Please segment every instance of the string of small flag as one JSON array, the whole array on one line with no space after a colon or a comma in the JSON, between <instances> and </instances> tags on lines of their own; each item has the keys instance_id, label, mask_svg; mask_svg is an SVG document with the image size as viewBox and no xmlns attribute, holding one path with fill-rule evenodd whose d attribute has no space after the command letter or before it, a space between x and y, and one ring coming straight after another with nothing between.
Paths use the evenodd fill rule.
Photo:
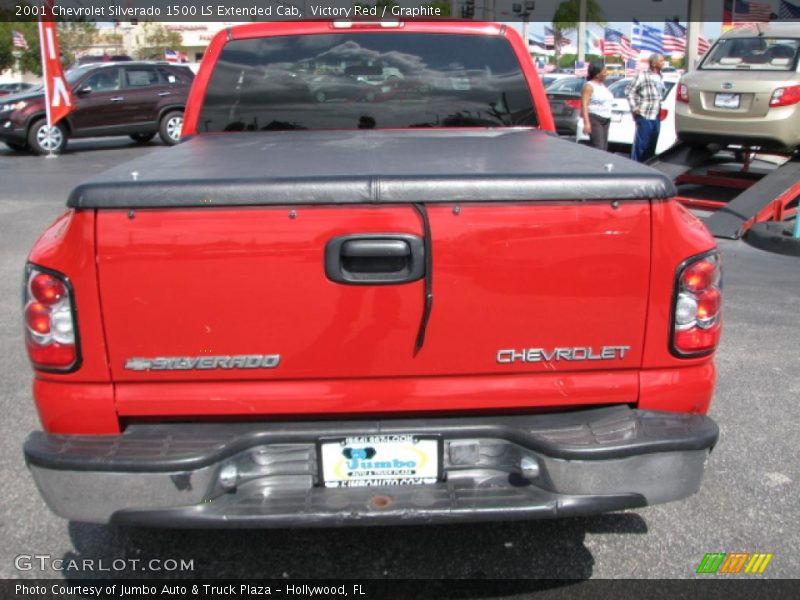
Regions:
<instances>
[{"instance_id":1,"label":"string of small flag","mask_svg":"<svg viewBox=\"0 0 800 600\"><path fill-rule=\"evenodd\" d=\"M638 58L644 53L657 53L669 56L685 54L687 45L687 28L676 21L666 21L663 28L641 23L634 19L632 23L632 35L629 37L619 30L605 26L602 39L587 31L587 53L597 52L603 56L620 56L625 60ZM529 44L542 50L554 49L556 35L553 29L544 27L544 36L530 35ZM701 57L710 47L710 43L702 34L698 40L698 52ZM562 47L569 46L573 41L562 35L559 42Z\"/></svg>"},{"instance_id":2,"label":"string of small flag","mask_svg":"<svg viewBox=\"0 0 800 600\"><path fill-rule=\"evenodd\" d=\"M632 51L625 54L619 52L615 53L626 58L634 58L642 52L651 53L657 53L668 56L686 53L687 43L687 29L677 21L665 21L663 28L641 23L635 18L632 22L632 33L630 42L626 44ZM698 54L701 56L707 52L710 47L710 42L701 34L698 39Z\"/></svg>"}]
</instances>

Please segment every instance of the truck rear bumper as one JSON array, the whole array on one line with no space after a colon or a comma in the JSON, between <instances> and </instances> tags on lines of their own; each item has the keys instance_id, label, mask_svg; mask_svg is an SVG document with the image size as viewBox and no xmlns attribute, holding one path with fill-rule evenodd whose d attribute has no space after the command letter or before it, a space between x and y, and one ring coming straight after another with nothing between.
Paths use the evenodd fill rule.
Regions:
<instances>
[{"instance_id":1,"label":"truck rear bumper","mask_svg":"<svg viewBox=\"0 0 800 600\"><path fill-rule=\"evenodd\" d=\"M55 514L80 521L177 527L242 527L322 526L470 521L585 515L675 500L694 494L700 485L706 459L718 436L717 425L706 416L637 410L622 406L552 414L339 422L184 424L131 425L120 436L72 436L32 432L25 444L25 457L42 495ZM441 481L431 484L396 486L327 488L320 485L319 441L328 438L392 434L433 436L441 440Z\"/></svg>"}]
</instances>

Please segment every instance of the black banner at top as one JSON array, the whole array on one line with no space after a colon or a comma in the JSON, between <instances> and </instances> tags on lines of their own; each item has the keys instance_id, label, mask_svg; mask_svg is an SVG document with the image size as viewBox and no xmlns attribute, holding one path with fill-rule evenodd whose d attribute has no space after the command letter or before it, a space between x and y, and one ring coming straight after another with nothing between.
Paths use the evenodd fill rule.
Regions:
<instances>
[{"instance_id":1,"label":"black banner at top","mask_svg":"<svg viewBox=\"0 0 800 600\"><path fill-rule=\"evenodd\" d=\"M311 19L375 20L442 19L463 18L482 21L527 22L579 21L580 3L585 2L586 21L599 24L635 20L646 22L681 20L723 21L724 0L0 0L0 15L4 21L35 21L42 17L65 21L85 21L118 23L148 21L173 22L223 22L276 21ZM778 18L783 0L761 0L773 7L774 18Z\"/></svg>"}]
</instances>

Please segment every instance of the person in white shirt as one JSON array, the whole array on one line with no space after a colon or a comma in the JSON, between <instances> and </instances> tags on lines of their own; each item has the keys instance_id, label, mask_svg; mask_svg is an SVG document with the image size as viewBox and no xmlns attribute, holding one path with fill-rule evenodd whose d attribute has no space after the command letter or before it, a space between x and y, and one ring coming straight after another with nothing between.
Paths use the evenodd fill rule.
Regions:
<instances>
[{"instance_id":1,"label":"person in white shirt","mask_svg":"<svg viewBox=\"0 0 800 600\"><path fill-rule=\"evenodd\" d=\"M608 134L611 120L613 96L604 83L608 73L606 67L601 63L597 62L589 64L587 82L583 87L581 97L581 112L584 124L583 129L584 133L590 137L590 145L598 149L608 150Z\"/></svg>"}]
</instances>

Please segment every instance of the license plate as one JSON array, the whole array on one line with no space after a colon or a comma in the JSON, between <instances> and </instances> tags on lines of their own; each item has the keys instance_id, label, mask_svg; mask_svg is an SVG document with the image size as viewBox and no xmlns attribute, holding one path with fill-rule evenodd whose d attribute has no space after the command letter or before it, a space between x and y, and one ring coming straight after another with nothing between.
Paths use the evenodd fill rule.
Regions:
<instances>
[{"instance_id":1,"label":"license plate","mask_svg":"<svg viewBox=\"0 0 800 600\"><path fill-rule=\"evenodd\" d=\"M321 474L325 487L364 487L377 486L434 484L440 479L440 439L400 434L398 435L381 435L357 436L334 440L325 440L320 443Z\"/></svg>"},{"instance_id":2,"label":"license plate","mask_svg":"<svg viewBox=\"0 0 800 600\"><path fill-rule=\"evenodd\" d=\"M740 94L716 93L714 105L718 108L737 109L740 105Z\"/></svg>"},{"instance_id":3,"label":"license plate","mask_svg":"<svg viewBox=\"0 0 800 600\"><path fill-rule=\"evenodd\" d=\"M613 111L611 116L611 120L614 122L621 122L623 117L624 112L617 111Z\"/></svg>"}]
</instances>

